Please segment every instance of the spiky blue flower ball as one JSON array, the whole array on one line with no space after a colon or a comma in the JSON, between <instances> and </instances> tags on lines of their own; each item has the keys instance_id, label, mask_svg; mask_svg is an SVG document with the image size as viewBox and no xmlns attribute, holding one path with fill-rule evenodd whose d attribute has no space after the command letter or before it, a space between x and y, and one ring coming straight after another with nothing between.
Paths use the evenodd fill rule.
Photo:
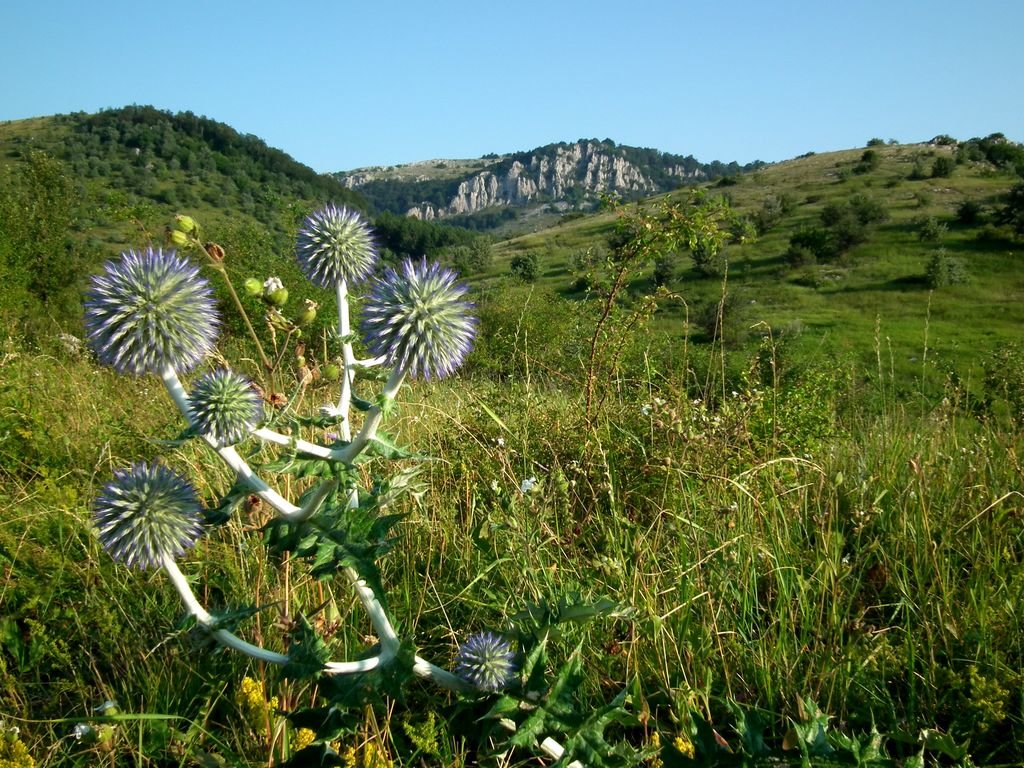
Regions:
<instances>
[{"instance_id":1,"label":"spiky blue flower ball","mask_svg":"<svg viewBox=\"0 0 1024 768\"><path fill-rule=\"evenodd\" d=\"M517 668L514 662L515 655L509 641L494 632L482 632L472 636L460 646L455 661L455 671L460 677L481 689L489 691L502 690L513 681Z\"/></svg>"},{"instance_id":2,"label":"spiky blue flower ball","mask_svg":"<svg viewBox=\"0 0 1024 768\"><path fill-rule=\"evenodd\" d=\"M85 299L85 325L88 342L100 361L121 373L143 374L157 373L169 365L177 371L189 371L214 348L219 323L210 284L189 261L174 251L150 248L143 252L130 251L123 253L120 260L106 262L103 273L93 277Z\"/></svg>"},{"instance_id":3,"label":"spiky blue flower ball","mask_svg":"<svg viewBox=\"0 0 1024 768\"><path fill-rule=\"evenodd\" d=\"M389 364L407 370L411 375L428 379L445 377L461 365L471 348L476 332L476 320L472 315L473 304L465 298L468 288L456 282L457 274L435 262L429 264L424 257L421 261L404 260L397 271L389 267L381 278L375 281L363 309L362 327L367 345L374 356L384 356Z\"/></svg>"},{"instance_id":4,"label":"spiky blue flower ball","mask_svg":"<svg viewBox=\"0 0 1024 768\"><path fill-rule=\"evenodd\" d=\"M212 439L218 447L233 445L246 437L256 426L263 417L262 399L253 388L251 382L243 376L226 369L218 369L202 376L194 384L188 400L189 416L193 424L200 433Z\"/></svg>"},{"instance_id":5,"label":"spiky blue flower ball","mask_svg":"<svg viewBox=\"0 0 1024 768\"><path fill-rule=\"evenodd\" d=\"M372 273L377 259L377 251L370 227L358 212L345 207L329 204L306 218L298 234L296 255L300 269L311 282L322 288L332 288L343 279L351 284L364 279Z\"/></svg>"},{"instance_id":6,"label":"spiky blue flower ball","mask_svg":"<svg viewBox=\"0 0 1024 768\"><path fill-rule=\"evenodd\" d=\"M164 556L176 558L193 546L202 532L201 506L194 489L183 477L166 467L139 462L129 468L115 471L114 479L104 487L93 506L93 517L100 542L115 560L140 569L159 566Z\"/></svg>"}]
</instances>

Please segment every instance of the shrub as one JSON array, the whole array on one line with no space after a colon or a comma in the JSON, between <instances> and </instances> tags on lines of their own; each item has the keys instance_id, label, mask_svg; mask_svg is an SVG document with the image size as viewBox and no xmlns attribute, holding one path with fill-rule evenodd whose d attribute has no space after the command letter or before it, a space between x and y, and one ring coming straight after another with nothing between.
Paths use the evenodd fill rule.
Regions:
<instances>
[{"instance_id":1,"label":"shrub","mask_svg":"<svg viewBox=\"0 0 1024 768\"><path fill-rule=\"evenodd\" d=\"M667 285L674 279L677 267L677 255L672 252L664 252L656 257L654 261L653 272L653 279L656 286L661 287Z\"/></svg>"},{"instance_id":2,"label":"shrub","mask_svg":"<svg viewBox=\"0 0 1024 768\"><path fill-rule=\"evenodd\" d=\"M724 246L716 247L715 244L700 243L691 252L695 269L702 275L716 277L724 274L727 266Z\"/></svg>"},{"instance_id":3,"label":"shrub","mask_svg":"<svg viewBox=\"0 0 1024 768\"><path fill-rule=\"evenodd\" d=\"M981 204L974 200L964 200L958 205L956 213L956 219L957 223L967 226L973 226L981 222L983 212L983 208Z\"/></svg>"},{"instance_id":4,"label":"shrub","mask_svg":"<svg viewBox=\"0 0 1024 768\"><path fill-rule=\"evenodd\" d=\"M948 255L944 248L940 248L933 253L926 267L925 277L928 285L931 289L936 289L969 282L967 272L963 262Z\"/></svg>"},{"instance_id":5,"label":"shrub","mask_svg":"<svg viewBox=\"0 0 1024 768\"><path fill-rule=\"evenodd\" d=\"M939 242L943 237L948 229L946 225L933 216L928 217L916 220L918 240L922 242Z\"/></svg>"},{"instance_id":6,"label":"shrub","mask_svg":"<svg viewBox=\"0 0 1024 768\"><path fill-rule=\"evenodd\" d=\"M932 178L946 178L951 176L956 166L956 160L952 157L940 156L935 159L932 166L931 173Z\"/></svg>"},{"instance_id":7,"label":"shrub","mask_svg":"<svg viewBox=\"0 0 1024 768\"><path fill-rule=\"evenodd\" d=\"M862 154L860 162L853 169L854 173L861 174L868 173L878 168L881 162L881 157L878 152L872 149L867 149Z\"/></svg>"},{"instance_id":8,"label":"shrub","mask_svg":"<svg viewBox=\"0 0 1024 768\"><path fill-rule=\"evenodd\" d=\"M880 138L872 138L868 140L868 141L866 146L870 148L878 146L884 146L885 142Z\"/></svg>"},{"instance_id":9,"label":"shrub","mask_svg":"<svg viewBox=\"0 0 1024 768\"><path fill-rule=\"evenodd\" d=\"M512 258L510 265L510 270L513 275L526 282L534 282L537 278L539 271L539 263L537 255L532 252L520 254Z\"/></svg>"}]
</instances>

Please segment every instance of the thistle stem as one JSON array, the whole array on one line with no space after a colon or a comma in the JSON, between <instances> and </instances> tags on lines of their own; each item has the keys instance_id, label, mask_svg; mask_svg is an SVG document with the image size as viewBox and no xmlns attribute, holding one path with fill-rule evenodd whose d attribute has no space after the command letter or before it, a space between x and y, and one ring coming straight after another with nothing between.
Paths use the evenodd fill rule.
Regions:
<instances>
[{"instance_id":1,"label":"thistle stem","mask_svg":"<svg viewBox=\"0 0 1024 768\"><path fill-rule=\"evenodd\" d=\"M346 568L345 572L357 595L367 612L381 643L382 649L381 657L386 655L388 660L394 657L400 645L400 640L381 604L370 586L359 575L353 568Z\"/></svg>"},{"instance_id":2,"label":"thistle stem","mask_svg":"<svg viewBox=\"0 0 1024 768\"><path fill-rule=\"evenodd\" d=\"M336 480L324 481L302 507L296 506L286 499L259 477L233 447L218 447L210 437L203 436L207 443L236 474L238 478L244 482L261 498L285 518L293 521L306 520L319 509L326 497L336 486ZM188 396L174 369L170 366L166 366L161 373L161 378L169 394L188 423L193 424L189 413Z\"/></svg>"},{"instance_id":3,"label":"thistle stem","mask_svg":"<svg viewBox=\"0 0 1024 768\"><path fill-rule=\"evenodd\" d=\"M247 331L254 342L262 364L268 372L274 369L265 353L261 343L237 294L234 288L225 266L222 262L216 260L211 257L209 261L211 266L222 275L230 296L246 327Z\"/></svg>"},{"instance_id":4,"label":"thistle stem","mask_svg":"<svg viewBox=\"0 0 1024 768\"><path fill-rule=\"evenodd\" d=\"M340 393L337 410L344 418L341 427L343 440L347 442L351 440L350 408L355 371L354 366L355 360L350 336L351 332L351 327L348 296L347 281L343 279L337 282L336 289L338 320L338 333L342 341L342 353L343 361Z\"/></svg>"},{"instance_id":5,"label":"thistle stem","mask_svg":"<svg viewBox=\"0 0 1024 768\"><path fill-rule=\"evenodd\" d=\"M202 627L210 631L216 640L222 644L258 660L270 663L287 664L290 657L254 645L243 640L227 630L215 628L216 620L199 602L175 561L169 555L164 555L161 560L161 564L190 613Z\"/></svg>"},{"instance_id":6,"label":"thistle stem","mask_svg":"<svg viewBox=\"0 0 1024 768\"><path fill-rule=\"evenodd\" d=\"M381 403L372 407L367 413L366 418L360 431L347 447L340 450L339 460L350 463L364 450L369 441L374 438L383 418L384 411L383 404L387 404L393 401L406 376L407 372L406 368L396 368L392 372L380 396Z\"/></svg>"}]
</instances>

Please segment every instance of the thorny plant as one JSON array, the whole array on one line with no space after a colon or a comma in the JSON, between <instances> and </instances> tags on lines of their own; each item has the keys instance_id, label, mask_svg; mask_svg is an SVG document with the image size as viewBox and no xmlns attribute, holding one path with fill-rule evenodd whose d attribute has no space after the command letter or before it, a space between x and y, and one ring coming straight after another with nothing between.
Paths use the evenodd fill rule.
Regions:
<instances>
[{"instance_id":1,"label":"thorny plant","mask_svg":"<svg viewBox=\"0 0 1024 768\"><path fill-rule=\"evenodd\" d=\"M282 669L286 678L316 678L332 706L290 713L294 725L314 729L319 741L299 752L290 764L338 764L330 743L345 727L337 712L364 703L367 691L390 692L413 675L459 694L469 707L493 699L480 733L499 748L526 747L566 763L578 756L593 764L618 764L638 757L633 748L604 742L605 725L628 720L623 695L607 708L582 716L569 703L582 678L578 648L552 685L545 682L547 630L559 622L583 620L613 610L611 603L534 605L510 621L517 637L485 631L472 636L457 650L454 673L417 655L410 641L400 637L388 612L376 560L388 552L397 515L382 513L383 504L403 486L401 472L390 481L363 488L357 465L373 459L411 458L379 432L407 378L439 379L456 371L470 350L477 329L467 291L452 271L426 260L410 260L377 274L377 252L372 230L357 212L329 204L304 220L295 252L301 272L318 287L334 291L337 303L337 342L341 347L338 399L310 418L264 409L262 397L247 378L225 367L202 374L187 390L179 376L198 367L215 348L220 322L211 287L198 268L174 249L129 250L92 279L85 303L86 336L99 361L126 375L158 375L187 424L186 436L202 440L236 475L236 483L215 509L205 509L189 480L163 465L141 462L117 471L94 502L94 522L102 545L115 559L138 569L162 568L197 625L220 644ZM379 643L355 660L332 660L330 646L305 618L297 622L286 654L253 644L235 634L236 625L259 609L245 608L213 613L201 603L177 562L211 526L227 521L233 508L253 493L277 513L263 531L270 553L302 558L316 579L345 578L369 617ZM202 253L225 279L265 368L272 374L277 365L265 352L225 271L221 246L202 242L197 223L180 215L168 233L171 244ZM283 317L288 289L273 279L246 281L245 291L262 297L268 307L268 327L292 334L317 308L309 301L297 322ZM360 326L369 358L356 358L349 288L366 283ZM284 497L264 477L272 472L316 480L295 502ZM373 401L355 396L357 374L389 368L385 385ZM253 467L238 447L251 439L278 447L278 457ZM305 426L335 431L337 438L327 445L297 437ZM547 734L561 732L565 746ZM353 423L356 412L363 414L358 430Z\"/></svg>"}]
</instances>

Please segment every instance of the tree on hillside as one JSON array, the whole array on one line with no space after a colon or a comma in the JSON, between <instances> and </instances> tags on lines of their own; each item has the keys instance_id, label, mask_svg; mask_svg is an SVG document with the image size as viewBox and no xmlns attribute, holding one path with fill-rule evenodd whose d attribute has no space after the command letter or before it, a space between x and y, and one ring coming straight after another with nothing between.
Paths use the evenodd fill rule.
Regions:
<instances>
[{"instance_id":1,"label":"tree on hillside","mask_svg":"<svg viewBox=\"0 0 1024 768\"><path fill-rule=\"evenodd\" d=\"M998 217L1000 223L1008 225L1013 229L1016 235L1024 237L1024 180L1012 187L1008 194L1005 205L999 212Z\"/></svg>"}]
</instances>

